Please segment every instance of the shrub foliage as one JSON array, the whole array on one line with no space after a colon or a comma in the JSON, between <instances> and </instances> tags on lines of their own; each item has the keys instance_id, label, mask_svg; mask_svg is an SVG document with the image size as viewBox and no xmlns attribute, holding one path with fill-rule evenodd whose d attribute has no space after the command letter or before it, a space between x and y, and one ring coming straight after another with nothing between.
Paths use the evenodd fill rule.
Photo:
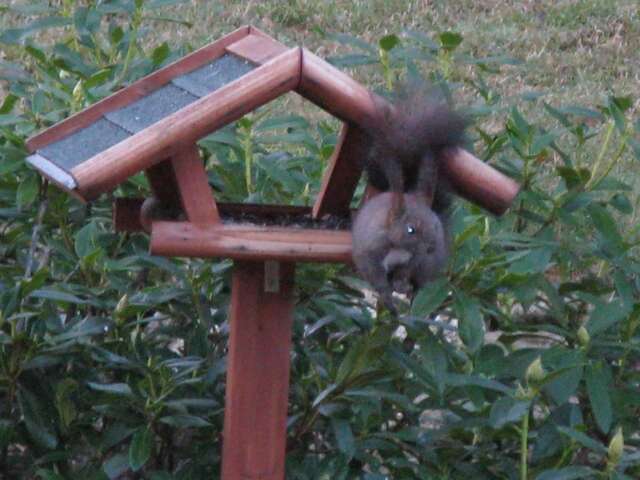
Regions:
<instances>
[{"instance_id":1,"label":"shrub foliage","mask_svg":"<svg viewBox=\"0 0 640 480\"><path fill-rule=\"evenodd\" d=\"M467 104L475 122L469 144L479 156L517 179L524 186L512 210L499 219L461 201L452 213L453 253L446 277L424 288L400 319L373 310L363 296L363 285L346 267L302 265L298 268L286 478L438 479L457 478L552 479L597 478L628 479L640 477L640 369L640 316L635 195L623 173L640 157L640 123L630 117L631 98L612 96L591 106L548 104L541 92L503 99L496 80L505 69L527 68L508 56L477 58L466 53L463 37L452 31L429 37L415 31L382 38L376 46L344 35L326 39L343 43L349 52L331 60L338 66L365 69L387 90L402 75L424 75ZM148 478L153 480L215 478L219 471L231 263L150 257L146 236L113 233L109 198L84 206L47 183L25 165L25 138L81 109L185 53L164 43L150 48L144 40L150 15L157 19L168 0L101 0L92 2L34 3L24 7L0 7L26 16L23 25L0 32L7 59L0 61L0 76L8 90L0 110L0 477L54 479ZM202 140L201 145L217 195L225 200L308 204L317 191L322 171L336 141L336 124L305 119L280 107L265 108ZM149 191L143 176L135 176L113 193L117 196L144 195ZM39 34L53 29L55 41L44 41Z\"/></svg>"}]
</instances>

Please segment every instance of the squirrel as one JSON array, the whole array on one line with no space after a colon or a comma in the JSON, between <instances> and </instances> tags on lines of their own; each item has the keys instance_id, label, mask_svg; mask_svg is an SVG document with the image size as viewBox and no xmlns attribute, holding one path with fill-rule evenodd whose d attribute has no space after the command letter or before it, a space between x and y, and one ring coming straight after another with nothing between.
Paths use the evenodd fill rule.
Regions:
<instances>
[{"instance_id":1,"label":"squirrel","mask_svg":"<svg viewBox=\"0 0 640 480\"><path fill-rule=\"evenodd\" d=\"M393 300L393 292L412 295L426 283L435 279L446 265L448 253L447 215L451 202L447 179L440 171L439 164L443 149L460 145L464 140L464 132L467 122L465 118L451 109L444 101L423 85L411 84L397 88L392 104L378 105L376 117L363 127L370 140L368 151L362 161L369 183L380 193L365 203L357 213L352 226L353 259L358 272L379 293L384 304L393 314L397 313Z\"/></svg>"}]
</instances>

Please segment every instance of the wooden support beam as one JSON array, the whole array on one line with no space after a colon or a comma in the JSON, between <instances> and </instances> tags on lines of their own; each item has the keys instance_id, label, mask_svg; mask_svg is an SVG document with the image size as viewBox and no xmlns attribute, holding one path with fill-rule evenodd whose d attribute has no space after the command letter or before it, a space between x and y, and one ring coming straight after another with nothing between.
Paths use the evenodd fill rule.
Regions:
<instances>
[{"instance_id":1,"label":"wooden support beam","mask_svg":"<svg viewBox=\"0 0 640 480\"><path fill-rule=\"evenodd\" d=\"M209 225L218 223L220 219L212 190L208 182L208 176L197 146L194 144L181 150L173 156L171 162L179 191L182 207L189 221L195 225Z\"/></svg>"},{"instance_id":2,"label":"wooden support beam","mask_svg":"<svg viewBox=\"0 0 640 480\"><path fill-rule=\"evenodd\" d=\"M322 185L313 207L313 218L320 218L326 214L345 215L350 214L350 203L362 173L363 158L367 153L367 135L355 125L345 123L342 127L338 141L324 174Z\"/></svg>"},{"instance_id":3,"label":"wooden support beam","mask_svg":"<svg viewBox=\"0 0 640 480\"><path fill-rule=\"evenodd\" d=\"M158 199L165 207L179 207L181 203L180 195L178 191L178 186L171 160L166 160L152 166L145 171L148 180L154 197Z\"/></svg>"},{"instance_id":4,"label":"wooden support beam","mask_svg":"<svg viewBox=\"0 0 640 480\"><path fill-rule=\"evenodd\" d=\"M101 118L104 114L125 106L157 89L175 77L189 72L223 55L227 47L247 36L250 30L248 26L243 26L214 42L141 79L96 103L82 111L75 114L27 140L26 144L30 152L34 151L53 142L61 139L80 129L85 127Z\"/></svg>"},{"instance_id":5,"label":"wooden support beam","mask_svg":"<svg viewBox=\"0 0 640 480\"><path fill-rule=\"evenodd\" d=\"M144 199L138 198L116 198L114 201L112 211L112 219L114 226L114 230L117 232L124 232L133 233L143 231L145 230L141 222L140 214Z\"/></svg>"},{"instance_id":6,"label":"wooden support beam","mask_svg":"<svg viewBox=\"0 0 640 480\"><path fill-rule=\"evenodd\" d=\"M110 190L130 176L171 156L185 146L193 144L207 134L241 117L245 114L289 91L298 84L300 69L300 49L291 49L241 77L134 135L98 154L74 168L71 173L77 182L79 191L86 199L91 199L106 191Z\"/></svg>"},{"instance_id":7,"label":"wooden support beam","mask_svg":"<svg viewBox=\"0 0 640 480\"><path fill-rule=\"evenodd\" d=\"M229 348L227 372L222 471L222 479L227 480L284 480L284 475L290 362L291 334L293 315L293 303L294 264L270 262L236 262L233 269Z\"/></svg>"},{"instance_id":8,"label":"wooden support beam","mask_svg":"<svg viewBox=\"0 0 640 480\"><path fill-rule=\"evenodd\" d=\"M151 254L165 256L208 257L230 258L240 260L262 260L351 263L351 232L346 230L304 229L262 226L247 224L219 224L205 227L186 222L153 221L150 248Z\"/></svg>"}]
</instances>

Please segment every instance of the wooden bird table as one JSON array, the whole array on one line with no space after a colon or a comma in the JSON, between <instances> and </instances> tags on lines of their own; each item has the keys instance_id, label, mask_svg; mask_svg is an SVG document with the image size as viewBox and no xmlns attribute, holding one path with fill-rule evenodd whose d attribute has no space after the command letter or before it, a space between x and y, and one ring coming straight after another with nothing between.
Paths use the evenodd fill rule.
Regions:
<instances>
[{"instance_id":1,"label":"wooden bird table","mask_svg":"<svg viewBox=\"0 0 640 480\"><path fill-rule=\"evenodd\" d=\"M249 214L255 218L305 218L317 222L327 215L350 216L349 205L362 172L359 160L366 150L366 137L361 127L373 118L383 101L353 79L303 48L288 48L253 27L243 27L123 89L29 139L27 145L32 153L27 161L43 175L84 202L112 189L139 171L145 171L153 194L152 199L117 198L114 208L114 224L117 231L147 231L150 235L150 251L154 255L229 258L234 260L230 314L230 330L223 445L222 477L226 480L281 480L284 476L294 278L295 262L351 262L351 234L346 230L222 222L226 214ZM288 91L294 91L344 121L338 142L326 170L320 192L312 208L271 205L224 204L215 201L196 141ZM462 149L446 151L441 163L456 193L499 215L510 205L518 190L517 183Z\"/></svg>"}]
</instances>

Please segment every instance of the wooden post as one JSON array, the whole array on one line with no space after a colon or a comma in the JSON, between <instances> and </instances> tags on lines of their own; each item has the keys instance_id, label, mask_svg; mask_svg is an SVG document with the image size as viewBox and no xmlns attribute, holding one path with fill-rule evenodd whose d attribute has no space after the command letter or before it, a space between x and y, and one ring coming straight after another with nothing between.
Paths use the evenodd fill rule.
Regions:
<instances>
[{"instance_id":1,"label":"wooden post","mask_svg":"<svg viewBox=\"0 0 640 480\"><path fill-rule=\"evenodd\" d=\"M361 176L365 157L368 153L367 148L368 139L364 131L355 125L345 123L342 127L339 138L324 175L321 188L313 207L313 218L322 218L324 214L349 215L350 211L350 203Z\"/></svg>"},{"instance_id":2,"label":"wooden post","mask_svg":"<svg viewBox=\"0 0 640 480\"><path fill-rule=\"evenodd\" d=\"M222 470L222 479L227 480L284 480L284 475L291 338L291 331L293 316L293 300L292 295L294 263L264 262L236 262L233 270L230 322L229 354L228 358Z\"/></svg>"}]
</instances>

